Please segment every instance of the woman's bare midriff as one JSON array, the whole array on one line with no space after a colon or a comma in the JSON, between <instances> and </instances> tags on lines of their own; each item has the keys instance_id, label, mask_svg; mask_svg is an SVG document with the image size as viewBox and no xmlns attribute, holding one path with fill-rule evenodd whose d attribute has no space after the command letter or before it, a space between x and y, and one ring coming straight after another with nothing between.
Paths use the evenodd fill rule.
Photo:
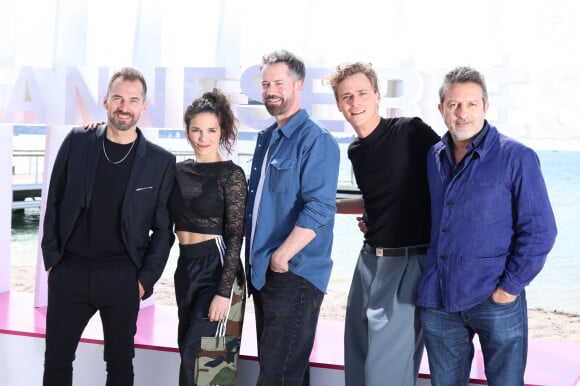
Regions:
<instances>
[{"instance_id":1,"label":"woman's bare midriff","mask_svg":"<svg viewBox=\"0 0 580 386\"><path fill-rule=\"evenodd\" d=\"M195 233L184 231L177 231L176 234L180 245L194 244L209 240L215 239L220 235L212 234L207 234Z\"/></svg>"}]
</instances>

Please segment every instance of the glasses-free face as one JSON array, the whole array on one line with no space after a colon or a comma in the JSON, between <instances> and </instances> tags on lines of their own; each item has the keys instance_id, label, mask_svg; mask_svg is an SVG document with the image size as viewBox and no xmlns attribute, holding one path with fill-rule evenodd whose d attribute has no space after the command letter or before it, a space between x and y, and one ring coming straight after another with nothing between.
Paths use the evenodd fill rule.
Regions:
<instances>
[{"instance_id":1,"label":"glasses-free face","mask_svg":"<svg viewBox=\"0 0 580 386\"><path fill-rule=\"evenodd\" d=\"M302 89L303 83L301 80L294 80L286 63L272 63L264 66L261 73L262 79L261 83L262 91L262 98L268 112L278 120L291 116L300 108L299 95Z\"/></svg>"},{"instance_id":2,"label":"glasses-free face","mask_svg":"<svg viewBox=\"0 0 580 386\"><path fill-rule=\"evenodd\" d=\"M462 143L466 144L470 143L473 139L483 128L485 117L489 104L483 100L483 91L480 85L471 82L465 83L455 83L444 92L443 102L438 107L453 139L456 144Z\"/></svg>"},{"instance_id":3,"label":"glasses-free face","mask_svg":"<svg viewBox=\"0 0 580 386\"><path fill-rule=\"evenodd\" d=\"M143 95L143 84L138 80L125 80L121 78L117 78L112 85L111 90L105 98L103 104L107 111L108 121L114 128L120 131L127 131L131 129L135 129L141 116L146 110L147 105Z\"/></svg>"},{"instance_id":4,"label":"glasses-free face","mask_svg":"<svg viewBox=\"0 0 580 386\"><path fill-rule=\"evenodd\" d=\"M187 133L188 133L188 137L196 156L196 160L199 162L214 162L219 160L220 158L218 150L220 140L222 133L219 120L215 114L208 112L204 112L194 115L190 120Z\"/></svg>"},{"instance_id":5,"label":"glasses-free face","mask_svg":"<svg viewBox=\"0 0 580 386\"><path fill-rule=\"evenodd\" d=\"M345 118L353 127L359 137L364 137L371 133L377 126L380 120L378 109L380 98L380 93L374 91L372 84L366 75L362 73L357 73L343 79L336 87L337 105L340 112L342 112Z\"/></svg>"}]
</instances>

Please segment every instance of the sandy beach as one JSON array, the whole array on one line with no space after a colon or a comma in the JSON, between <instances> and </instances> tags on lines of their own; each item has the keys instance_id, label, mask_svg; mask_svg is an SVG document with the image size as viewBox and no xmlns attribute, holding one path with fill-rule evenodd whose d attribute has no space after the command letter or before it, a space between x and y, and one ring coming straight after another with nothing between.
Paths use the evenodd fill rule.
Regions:
<instances>
[{"instance_id":1,"label":"sandy beach","mask_svg":"<svg viewBox=\"0 0 580 386\"><path fill-rule=\"evenodd\" d=\"M529 337L535 339L563 340L580 342L580 314L570 313L559 310L552 310L532 308L529 312ZM330 287L324 299L321 310L320 318L330 320L344 320L346 310L347 292ZM33 292L35 284L35 266L11 266L10 279L11 290L17 292ZM155 290L156 302L160 304L175 305L172 279L163 277L156 285ZM252 302L247 303L247 312L253 312Z\"/></svg>"}]
</instances>

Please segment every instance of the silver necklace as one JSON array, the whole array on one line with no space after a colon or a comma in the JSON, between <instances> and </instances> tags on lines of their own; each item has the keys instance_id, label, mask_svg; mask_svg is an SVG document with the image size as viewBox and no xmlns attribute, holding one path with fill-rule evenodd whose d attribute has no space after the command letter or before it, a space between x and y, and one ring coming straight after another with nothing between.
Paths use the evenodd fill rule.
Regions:
<instances>
[{"instance_id":1,"label":"silver necklace","mask_svg":"<svg viewBox=\"0 0 580 386\"><path fill-rule=\"evenodd\" d=\"M131 151L136 141L136 140L131 143L131 146L126 154L118 161L114 162L108 157L105 147L105 140L103 140L102 144L103 152L107 161L114 165L116 165L121 163L127 158Z\"/></svg>"}]
</instances>

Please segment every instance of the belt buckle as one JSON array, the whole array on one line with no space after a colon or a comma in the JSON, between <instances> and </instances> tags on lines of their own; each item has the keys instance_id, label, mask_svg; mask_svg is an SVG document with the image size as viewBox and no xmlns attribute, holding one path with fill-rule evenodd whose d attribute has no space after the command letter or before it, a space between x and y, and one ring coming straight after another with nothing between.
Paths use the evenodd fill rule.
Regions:
<instances>
[{"instance_id":1,"label":"belt buckle","mask_svg":"<svg viewBox=\"0 0 580 386\"><path fill-rule=\"evenodd\" d=\"M375 248L375 252L376 256L383 257L383 248Z\"/></svg>"}]
</instances>

